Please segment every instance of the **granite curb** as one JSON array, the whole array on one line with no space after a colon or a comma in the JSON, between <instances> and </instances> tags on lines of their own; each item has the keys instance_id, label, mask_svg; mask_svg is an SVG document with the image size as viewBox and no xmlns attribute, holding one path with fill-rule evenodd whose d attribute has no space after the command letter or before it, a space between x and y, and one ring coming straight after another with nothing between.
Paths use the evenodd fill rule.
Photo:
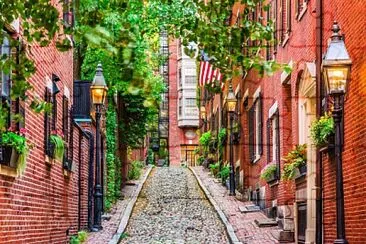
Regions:
<instances>
[{"instance_id":1,"label":"granite curb","mask_svg":"<svg viewBox=\"0 0 366 244\"><path fill-rule=\"evenodd\" d=\"M108 243L111 244L118 244L121 237L127 226L128 222L133 210L134 206L141 191L145 183L153 168L152 166L149 166L145 174L143 179L140 183L138 187L133 194L133 196L130 200L124 212L120 222L116 233Z\"/></svg>"},{"instance_id":2,"label":"granite curb","mask_svg":"<svg viewBox=\"0 0 366 244\"><path fill-rule=\"evenodd\" d=\"M201 188L208 199L209 201L215 209L224 225L225 225L226 229L229 239L230 243L235 244L243 244L242 241L241 243L235 233L233 226L231 225L223 211L222 211L220 207L211 195L210 193L204 185L192 167L189 167L189 168L195 177L200 187Z\"/></svg>"}]
</instances>

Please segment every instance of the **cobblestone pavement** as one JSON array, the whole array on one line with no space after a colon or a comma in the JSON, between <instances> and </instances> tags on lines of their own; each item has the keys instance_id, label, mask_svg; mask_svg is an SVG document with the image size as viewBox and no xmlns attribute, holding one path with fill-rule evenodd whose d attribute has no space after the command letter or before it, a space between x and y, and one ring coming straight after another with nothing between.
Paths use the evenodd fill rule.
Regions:
<instances>
[{"instance_id":1,"label":"cobblestone pavement","mask_svg":"<svg viewBox=\"0 0 366 244\"><path fill-rule=\"evenodd\" d=\"M226 187L222 186L222 184L217 182L216 179L209 175L209 172L200 166L192 168L196 174L200 179L202 183L207 189L220 208L224 213L233 227L236 235L241 243L254 244L269 244L278 243L278 241L273 237L279 235L280 227L271 227L259 228L254 222L255 219L266 219L266 216L261 212L245 213L241 213L238 206L252 205L252 202L243 202L238 200L234 197L229 195L229 193Z\"/></svg>"},{"instance_id":2,"label":"cobblestone pavement","mask_svg":"<svg viewBox=\"0 0 366 244\"><path fill-rule=\"evenodd\" d=\"M109 214L112 217L108 220L103 219L102 224L103 228L101 231L88 233L87 243L92 244L103 244L108 243L116 232L123 214L130 200L134 196L136 190L141 182L146 171L146 169L144 169L139 180L135 181L128 181L133 184L127 185L122 190L123 199L117 201L117 202L112 208Z\"/></svg>"},{"instance_id":3,"label":"cobblestone pavement","mask_svg":"<svg viewBox=\"0 0 366 244\"><path fill-rule=\"evenodd\" d=\"M154 243L218 243L223 244L228 243L225 229L217 214L204 195L191 171L187 168L169 167L163 168L155 168L148 179L140 194L125 232L127 237L123 239L121 243L135 244Z\"/></svg>"}]
</instances>

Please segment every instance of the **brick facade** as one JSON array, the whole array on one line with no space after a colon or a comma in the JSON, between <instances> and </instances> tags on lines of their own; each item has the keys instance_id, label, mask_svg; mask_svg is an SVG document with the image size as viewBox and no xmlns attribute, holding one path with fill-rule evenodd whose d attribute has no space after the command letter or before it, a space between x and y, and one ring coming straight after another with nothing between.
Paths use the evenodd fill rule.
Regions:
<instances>
[{"instance_id":1,"label":"brick facade","mask_svg":"<svg viewBox=\"0 0 366 244\"><path fill-rule=\"evenodd\" d=\"M23 176L15 177L0 174L0 243L67 243L71 235L75 235L80 229L88 229L88 215L94 212L88 213L88 199L92 196L89 191L89 178L90 174L89 149L95 145L90 145L90 136L94 136L93 125L80 126L70 120L69 129L69 146L73 148L73 167L71 171L64 170L62 162L50 159L50 163L46 163L44 134L45 134L43 113L37 114L30 109L29 105L31 99L37 97L44 98L46 88L49 84L52 74L56 74L61 80L56 83L60 91L56 96L57 104L57 114L56 129L62 130L62 96L69 96L69 111L71 111L73 94L73 51L59 52L55 46L55 41L47 47L41 47L37 45L32 45L32 50L29 54L30 58L34 60L37 71L29 80L34 89L28 93L29 99L25 105L25 127L28 131L26 137L33 146L29 152L26 169ZM86 133L86 127L90 128L91 134ZM59 5L60 12L63 7Z\"/></svg>"},{"instance_id":2,"label":"brick facade","mask_svg":"<svg viewBox=\"0 0 366 244\"><path fill-rule=\"evenodd\" d=\"M307 1L300 10L296 11L294 1L287 1L271 1L273 11L276 4L284 3L281 12L278 4L277 13L277 30L276 35L279 42L276 48L275 58L278 62L292 65L292 72L288 75L280 71L269 77L260 78L253 69L244 77L235 77L232 81L234 91L238 93L240 109L241 139L239 145L234 146L234 163L237 167L240 161L240 167L236 168L240 181L244 183L238 188L251 200L256 201L256 188L264 199L264 207L269 210L273 206L277 206L277 218L282 228L295 232L295 240L299 241L296 234L299 227L297 222L297 207L301 204L307 204L307 215L306 242L315 241L315 184L317 164L316 150L309 139L309 131L308 127L316 117L316 102L320 103L320 98L316 98L316 90L320 83L316 79L316 64L322 60L317 60L317 14L316 1ZM351 243L365 243L366 239L362 234L365 229L365 225L361 224L366 218L363 213L365 203L362 177L364 168L363 143L365 132L362 128L364 117L358 116L366 101L363 96L365 92L364 82L365 64L363 39L359 36L366 36L364 28L366 21L362 14L366 8L360 1L342 1L338 0L334 2L324 1L323 6L323 40L322 53L325 53L331 32L332 22L337 20L345 37L345 42L353 63L348 95L345 106L345 141L343 163L347 239ZM269 160L273 162L272 144L272 134L267 135L266 123L273 107L277 103L279 117L279 129L280 141L279 148L280 158L284 157L295 145L306 143L308 148L308 155L307 177L288 182L280 180L276 183L268 184L260 179L260 173ZM324 153L323 158L323 212L324 243L332 243L336 237L335 163ZM262 96L262 129L263 151L258 160L251 162L249 151L249 130L248 126L249 110L255 101L254 95L259 88ZM224 106L223 102L228 90L228 82L223 95L215 95L206 105L206 109L209 119L216 107ZM287 18L281 23L281 14L287 16L286 3L290 3L290 16L291 22L289 34L285 34L280 30L289 28ZM235 3L232 13L234 13L231 24L236 23L236 13L243 11L243 6ZM282 216L285 209L289 209L291 217L287 218ZM307 106L307 113L305 117L301 117L303 106ZM284 163L281 159L279 164L282 172ZM228 146L225 155L227 161L229 159ZM247 106L244 105L245 96L248 96ZM225 112L220 119L225 120Z\"/></svg>"}]
</instances>

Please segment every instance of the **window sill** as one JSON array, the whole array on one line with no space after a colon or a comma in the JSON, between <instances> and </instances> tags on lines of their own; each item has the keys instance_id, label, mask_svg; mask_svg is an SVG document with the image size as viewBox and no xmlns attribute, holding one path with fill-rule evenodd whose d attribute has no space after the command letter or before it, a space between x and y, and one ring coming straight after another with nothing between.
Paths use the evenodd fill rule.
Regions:
<instances>
[{"instance_id":1,"label":"window sill","mask_svg":"<svg viewBox=\"0 0 366 244\"><path fill-rule=\"evenodd\" d=\"M281 46L284 48L288 42L289 40L289 33L286 33L285 36L284 40L282 42Z\"/></svg>"},{"instance_id":2,"label":"window sill","mask_svg":"<svg viewBox=\"0 0 366 244\"><path fill-rule=\"evenodd\" d=\"M303 17L307 10L307 3L305 2L304 1L303 6L301 11L298 15L297 20L298 22L301 21L302 17Z\"/></svg>"},{"instance_id":3,"label":"window sill","mask_svg":"<svg viewBox=\"0 0 366 244\"><path fill-rule=\"evenodd\" d=\"M254 161L253 159L253 164L257 163L260 159L260 155L258 153L255 157Z\"/></svg>"},{"instance_id":4,"label":"window sill","mask_svg":"<svg viewBox=\"0 0 366 244\"><path fill-rule=\"evenodd\" d=\"M17 175L16 168L14 168L3 165L0 164L0 175L2 175L12 177L14 178L18 176Z\"/></svg>"}]
</instances>

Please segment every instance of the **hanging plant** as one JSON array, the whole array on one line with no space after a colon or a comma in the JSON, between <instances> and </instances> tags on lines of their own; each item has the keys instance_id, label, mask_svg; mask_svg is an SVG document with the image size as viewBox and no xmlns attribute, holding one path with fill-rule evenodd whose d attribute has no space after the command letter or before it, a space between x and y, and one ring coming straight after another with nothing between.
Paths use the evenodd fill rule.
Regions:
<instances>
[{"instance_id":1,"label":"hanging plant","mask_svg":"<svg viewBox=\"0 0 366 244\"><path fill-rule=\"evenodd\" d=\"M320 117L319 119L314 121L311 125L310 130L310 135L313 142L316 147L323 147L330 143L330 139L334 134L334 121L332 117L327 113L325 115Z\"/></svg>"},{"instance_id":2,"label":"hanging plant","mask_svg":"<svg viewBox=\"0 0 366 244\"><path fill-rule=\"evenodd\" d=\"M62 160L64 155L65 145L65 143L63 139L63 135L61 131L57 130L56 131L52 131L50 137L50 141L52 145L53 149L53 158L58 160Z\"/></svg>"},{"instance_id":3,"label":"hanging plant","mask_svg":"<svg viewBox=\"0 0 366 244\"><path fill-rule=\"evenodd\" d=\"M287 154L283 159L285 162L283 169L282 178L284 180L290 180L294 178L297 174L298 173L300 168L302 168L307 165L306 164L307 159L306 156L307 152L306 148L306 144L301 144L303 145L296 145L294 149Z\"/></svg>"}]
</instances>

